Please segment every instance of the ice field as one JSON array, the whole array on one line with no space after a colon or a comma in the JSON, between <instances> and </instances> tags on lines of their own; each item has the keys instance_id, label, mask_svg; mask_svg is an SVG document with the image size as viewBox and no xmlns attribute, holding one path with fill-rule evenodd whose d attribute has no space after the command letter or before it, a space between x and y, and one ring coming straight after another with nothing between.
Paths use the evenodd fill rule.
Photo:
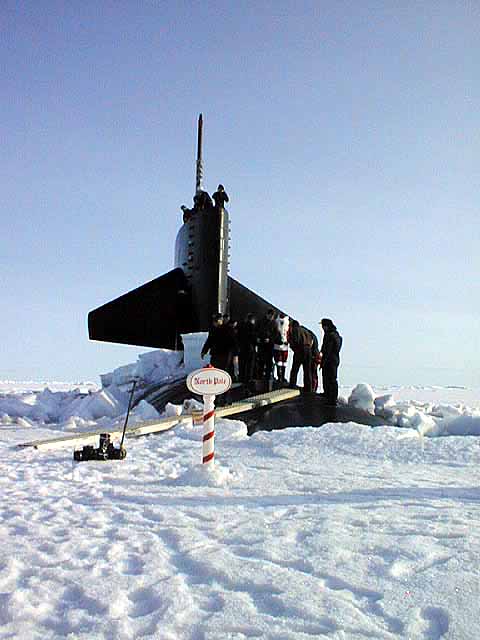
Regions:
<instances>
[{"instance_id":1,"label":"ice field","mask_svg":"<svg viewBox=\"0 0 480 640\"><path fill-rule=\"evenodd\" d=\"M128 440L125 461L72 463L72 448L46 452L15 447L18 443L50 435L108 426L122 419L128 399L126 387L112 385L102 390L92 384L52 386L49 391L29 383L4 382L0 386L0 482L2 486L0 568L0 637L51 640L58 638L192 640L266 638L274 640L325 638L348 640L360 638L431 640L472 640L480 636L480 395L473 389L431 387L386 389L357 388L357 401L385 414L385 426L372 428L351 423L263 432L248 437L243 422L218 419L216 426L216 467L211 473L201 468L201 427L185 425L155 436ZM138 406L131 420L154 415L152 407ZM340 392L352 402L351 387Z\"/></svg>"}]
</instances>

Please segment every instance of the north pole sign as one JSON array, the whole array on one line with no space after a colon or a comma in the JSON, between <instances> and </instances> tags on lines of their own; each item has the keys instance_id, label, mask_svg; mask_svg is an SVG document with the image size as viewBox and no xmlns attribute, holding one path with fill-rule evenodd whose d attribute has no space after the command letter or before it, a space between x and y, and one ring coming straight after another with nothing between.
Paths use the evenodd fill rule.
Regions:
<instances>
[{"instance_id":1,"label":"north pole sign","mask_svg":"<svg viewBox=\"0 0 480 640\"><path fill-rule=\"evenodd\" d=\"M222 394L230 389L232 382L230 375L225 371L216 368L212 366L207 367L194 371L187 376L187 387L192 393L203 395L203 432L202 463L210 468L214 466L214 434L215 412L215 396Z\"/></svg>"},{"instance_id":2,"label":"north pole sign","mask_svg":"<svg viewBox=\"0 0 480 640\"><path fill-rule=\"evenodd\" d=\"M210 395L220 395L229 390L232 384L232 379L228 372L210 366L205 368L194 371L189 374L186 381L187 387L191 392L205 396Z\"/></svg>"}]
</instances>

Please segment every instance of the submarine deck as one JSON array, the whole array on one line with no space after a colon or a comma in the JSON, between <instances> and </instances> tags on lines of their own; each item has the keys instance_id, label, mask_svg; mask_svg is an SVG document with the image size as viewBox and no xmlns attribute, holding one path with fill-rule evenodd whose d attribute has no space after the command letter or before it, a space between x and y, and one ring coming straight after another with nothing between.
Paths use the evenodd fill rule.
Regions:
<instances>
[{"instance_id":1,"label":"submarine deck","mask_svg":"<svg viewBox=\"0 0 480 640\"><path fill-rule=\"evenodd\" d=\"M281 388L249 397L243 385L234 385L233 389L224 397L227 402L217 404L216 415L220 417L239 419L246 423L248 436L260 431L269 431L291 427L319 427L326 423L337 422L343 423L354 422L369 426L380 426L385 424L385 420L361 410L347 405L328 406L320 394L302 394L299 389ZM123 430L119 423L109 430L104 428L99 430L73 434L65 434L59 437L23 443L19 447L33 447L39 449L49 449L82 444L93 443L100 433L109 432L113 437L120 436ZM174 416L146 421L126 428L126 437L136 437L168 430L188 420L201 421L202 412L195 412L191 415ZM167 389L158 386L148 394L137 397L137 402L143 398L147 399L161 411L168 402L181 402L192 395L186 388L185 379L182 378L168 385Z\"/></svg>"},{"instance_id":2,"label":"submarine deck","mask_svg":"<svg viewBox=\"0 0 480 640\"><path fill-rule=\"evenodd\" d=\"M338 423L355 422L369 426L380 426L386 424L384 419L349 405L328 406L322 395L317 393L302 394L301 388L282 387L262 394L250 395L244 385L234 384L231 390L225 396L217 398L217 417L233 417L246 423L249 436L258 431L269 431L283 428L309 426L318 427L331 422ZM179 403L193 395L186 388L184 379L177 381L167 389L159 389L145 397L157 410L162 411L167 402Z\"/></svg>"},{"instance_id":3,"label":"submarine deck","mask_svg":"<svg viewBox=\"0 0 480 640\"><path fill-rule=\"evenodd\" d=\"M301 394L293 398L268 406L262 406L254 408L248 412L239 414L235 417L246 422L249 436L258 431L268 431L292 427L319 427L327 423L341 423L354 422L368 426L380 426L386 424L384 419L349 405L338 404L337 406L328 406L320 394L312 393L310 394Z\"/></svg>"}]
</instances>

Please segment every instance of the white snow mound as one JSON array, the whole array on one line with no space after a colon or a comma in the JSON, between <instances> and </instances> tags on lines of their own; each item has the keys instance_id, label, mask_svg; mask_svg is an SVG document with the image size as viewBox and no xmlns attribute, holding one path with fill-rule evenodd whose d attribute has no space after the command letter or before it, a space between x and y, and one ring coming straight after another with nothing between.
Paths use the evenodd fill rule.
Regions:
<instances>
[{"instance_id":1,"label":"white snow mound","mask_svg":"<svg viewBox=\"0 0 480 640\"><path fill-rule=\"evenodd\" d=\"M369 384L361 383L355 386L348 399L348 404L354 407L365 411L374 415L375 409L374 403L375 395L372 388Z\"/></svg>"}]
</instances>

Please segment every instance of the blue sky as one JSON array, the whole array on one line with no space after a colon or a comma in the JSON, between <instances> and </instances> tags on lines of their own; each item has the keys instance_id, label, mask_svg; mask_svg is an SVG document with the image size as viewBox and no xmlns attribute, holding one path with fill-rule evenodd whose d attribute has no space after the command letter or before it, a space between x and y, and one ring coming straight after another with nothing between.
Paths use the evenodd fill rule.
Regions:
<instances>
[{"instance_id":1,"label":"blue sky","mask_svg":"<svg viewBox=\"0 0 480 640\"><path fill-rule=\"evenodd\" d=\"M220 180L229 192L232 227L232 275L311 327L323 316L333 317L345 339L341 382L480 385L478 206L479 200L479 3L448 1L429 2L116 2L4 1L0 8L1 99L0 214L3 231L0 379L96 379L99 373L134 360L143 349L88 341L86 319L89 310L173 268L174 239L181 222L179 205L192 203L197 115L204 112L205 187L212 192Z\"/></svg>"}]
</instances>

